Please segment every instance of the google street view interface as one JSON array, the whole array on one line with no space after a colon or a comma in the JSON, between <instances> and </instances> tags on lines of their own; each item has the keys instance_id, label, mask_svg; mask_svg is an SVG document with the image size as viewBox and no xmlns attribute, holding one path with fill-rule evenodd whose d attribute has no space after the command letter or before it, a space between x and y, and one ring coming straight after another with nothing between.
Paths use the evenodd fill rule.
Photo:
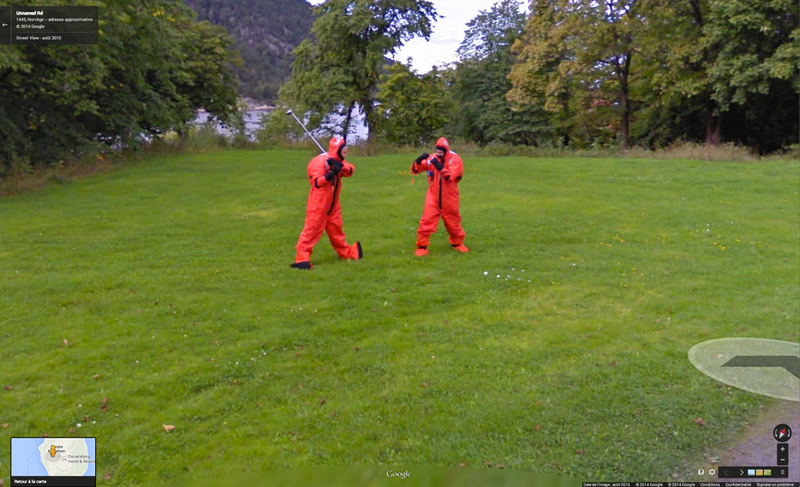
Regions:
<instances>
[{"instance_id":1,"label":"google street view interface","mask_svg":"<svg viewBox=\"0 0 800 487\"><path fill-rule=\"evenodd\" d=\"M76 486L87 487L96 485L95 461L96 457L96 438L40 438L11 438L11 485L45 485Z\"/></svg>"},{"instance_id":2,"label":"google street view interface","mask_svg":"<svg viewBox=\"0 0 800 487\"><path fill-rule=\"evenodd\" d=\"M776 414L752 417L743 440L734 440L729 431L716 425L713 418L696 416L690 406L663 412L662 425L651 425L655 431L665 432L665 424L690 423L704 434L727 442L716 451L692 451L693 457L705 459L689 465L678 465L658 479L644 478L633 466L641 453L658 451L673 442L685 442L677 426L666 436L662 435L616 455L621 466L617 471L618 478L572 478L562 467L564 462L577 461L588 462L582 472L609 470L606 465L596 468L590 465L594 451L584 450L580 439L595 426L588 424L573 431L559 430L559 425L526 423L522 428L532 437L546 430L550 438L536 440L540 446L572 444L569 453L575 460L550 457L548 451L540 450L541 459L533 458L539 474L550 475L553 485L595 487L644 487L724 484L733 481L740 487L752 485L790 487L799 487L797 402L800 395L800 356L797 343L747 336L701 341L685 353L685 368L707 380L709 395L732 389L772 398L777 405ZM114 476L103 462L105 449L126 447L111 444L99 434L97 438L78 436L89 424L77 423L65 437L50 437L35 429L23 432L16 429L10 439L10 486L85 487L116 484L124 477L118 471ZM102 6L0 6L0 51L7 46L23 46L29 49L39 49L43 46L91 45L98 43L99 18L102 14ZM386 464L375 478L370 477L370 485L447 485L448 475L434 476L429 465L395 467ZM489 458L492 452L486 451L487 459L480 464L462 464L461 472L474 472L476 483L464 481L458 485L480 485L497 479L479 476L487 472L507 478L510 485L533 485L534 477L516 477L520 472L502 465L506 460ZM625 398L597 397L592 408L614 414L615 404ZM534 270L512 269L496 275L497 280L529 279ZM571 404L549 404L550 398L542 397L530 402L541 408L571 408ZM464 439L464 451L468 453L473 446L480 449L481 437ZM635 425L636 417L632 417L612 435L625 436L627 427ZM182 434L174 426L164 425L163 435ZM668 326L670 310L656 321L660 327ZM495 280L495 272L481 270L479 278ZM660 373L649 371L630 372L637 377ZM181 447L196 457L193 445L189 443ZM255 454L252 465L242 466L243 470L252 471L258 460ZM535 476L537 485L547 485L548 479ZM611 370L618 365L609 359L604 366ZM315 458L306 458L300 463L313 466ZM213 463L211 452L203 452L202 457ZM469 398L478 398L482 391L470 391ZM190 471L178 480L193 478ZM380 425L367 425L372 428L379 434ZM294 430L286 441L295 441ZM323 407L325 398L315 400ZM481 198L474 190L470 197ZM484 353L476 345L474 353ZM492 411L486 411L487 418L491 419ZM58 404L55 396L48 399ZM419 387L429 387L426 381Z\"/></svg>"}]
</instances>

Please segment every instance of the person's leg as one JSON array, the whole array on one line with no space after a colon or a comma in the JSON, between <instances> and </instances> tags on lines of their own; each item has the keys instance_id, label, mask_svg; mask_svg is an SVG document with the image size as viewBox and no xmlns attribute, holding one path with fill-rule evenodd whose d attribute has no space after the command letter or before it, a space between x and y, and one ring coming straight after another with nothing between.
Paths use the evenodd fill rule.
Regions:
<instances>
[{"instance_id":1,"label":"person's leg","mask_svg":"<svg viewBox=\"0 0 800 487\"><path fill-rule=\"evenodd\" d=\"M416 255L421 256L428 253L427 247L429 247L430 237L438 228L440 213L439 209L435 202L426 200L426 202L417 232L418 235L416 244L417 248Z\"/></svg>"},{"instance_id":2,"label":"person's leg","mask_svg":"<svg viewBox=\"0 0 800 487\"><path fill-rule=\"evenodd\" d=\"M313 247L317 244L325 229L325 224L326 220L324 214L321 215L317 213L307 212L305 223L297 243L296 248L297 252L295 262L291 267L302 269L311 269L311 264L310 259L313 251Z\"/></svg>"},{"instance_id":3,"label":"person's leg","mask_svg":"<svg viewBox=\"0 0 800 487\"><path fill-rule=\"evenodd\" d=\"M330 215L327 215L325 231L334 249L340 258L358 260L363 256L363 254L359 241L349 246L346 242L346 238L343 229L343 222L341 214L341 206L337 203Z\"/></svg>"},{"instance_id":4,"label":"person's leg","mask_svg":"<svg viewBox=\"0 0 800 487\"><path fill-rule=\"evenodd\" d=\"M468 249L462 244L465 237L465 233L461 225L461 217L457 210L454 212L443 212L442 218L446 229L449 235L449 242L453 248L462 252L468 252Z\"/></svg>"}]
</instances>

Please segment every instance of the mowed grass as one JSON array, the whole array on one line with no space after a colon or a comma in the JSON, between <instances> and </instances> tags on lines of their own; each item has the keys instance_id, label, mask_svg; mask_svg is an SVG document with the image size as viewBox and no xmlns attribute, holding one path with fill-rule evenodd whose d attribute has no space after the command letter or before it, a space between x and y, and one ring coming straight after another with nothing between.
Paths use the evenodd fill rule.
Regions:
<instances>
[{"instance_id":1,"label":"mowed grass","mask_svg":"<svg viewBox=\"0 0 800 487\"><path fill-rule=\"evenodd\" d=\"M155 159L139 165L0 201L0 425L0 478L9 478L9 438L25 436L96 436L98 481L103 485L146 485L218 475L304 466L398 464L497 466L599 480L698 480L688 472L707 465L705 454L735 441L740 428L773 400L719 384L693 368L686 353L696 343L722 337L756 337L798 342L800 248L799 167L798 162L718 163L649 160L466 158L460 197L469 255L450 250L443 227L433 238L429 257L412 255L427 182L420 176L410 185L409 164L415 155L353 158L356 175L343 183L342 202L347 241L362 241L366 257L360 262L340 261L324 236L316 248L310 273L289 269L306 209L308 151L230 151Z\"/></svg>"}]
</instances>

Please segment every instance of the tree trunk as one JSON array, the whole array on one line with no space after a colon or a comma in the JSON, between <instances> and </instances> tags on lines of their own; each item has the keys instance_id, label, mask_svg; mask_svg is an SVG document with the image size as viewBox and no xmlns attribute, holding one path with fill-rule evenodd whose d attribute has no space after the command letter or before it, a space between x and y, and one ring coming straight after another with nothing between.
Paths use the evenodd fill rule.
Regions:
<instances>
[{"instance_id":1,"label":"tree trunk","mask_svg":"<svg viewBox=\"0 0 800 487\"><path fill-rule=\"evenodd\" d=\"M690 7L692 16L694 19L698 27L702 28L704 20L702 13L701 5L699 0L689 0Z\"/></svg>"},{"instance_id":2,"label":"tree trunk","mask_svg":"<svg viewBox=\"0 0 800 487\"><path fill-rule=\"evenodd\" d=\"M371 142L373 139L373 132L372 128L370 124L372 117L372 100L368 99L363 101L365 102L360 107L362 113L364 117L364 123L367 129L367 142Z\"/></svg>"},{"instance_id":3,"label":"tree trunk","mask_svg":"<svg viewBox=\"0 0 800 487\"><path fill-rule=\"evenodd\" d=\"M346 117L343 126L343 138L347 143L347 137L349 133L350 126L352 119L352 113L356 102L352 102L348 108Z\"/></svg>"},{"instance_id":4,"label":"tree trunk","mask_svg":"<svg viewBox=\"0 0 800 487\"><path fill-rule=\"evenodd\" d=\"M630 116L629 95L629 89L628 82L631 58L631 53L630 51L625 55L625 60L620 73L620 97L621 119L621 144L623 149L629 149L629 120Z\"/></svg>"},{"instance_id":5,"label":"tree trunk","mask_svg":"<svg viewBox=\"0 0 800 487\"><path fill-rule=\"evenodd\" d=\"M706 129L706 145L716 146L715 147L719 145L721 141L721 115L722 114L715 116L710 113L707 118Z\"/></svg>"},{"instance_id":6,"label":"tree trunk","mask_svg":"<svg viewBox=\"0 0 800 487\"><path fill-rule=\"evenodd\" d=\"M716 106L714 101L710 99L710 94L706 91L704 94L708 99L707 107L708 113L706 121L706 135L705 144L715 146L719 145L721 138L721 115L713 115ZM699 0L689 0L689 4L691 9L691 14L694 19L698 29L702 30L704 23L704 18ZM706 63L711 64L713 59L712 51L707 47L704 56ZM697 66L693 66L692 71L697 72L704 68Z\"/></svg>"},{"instance_id":7,"label":"tree trunk","mask_svg":"<svg viewBox=\"0 0 800 487\"><path fill-rule=\"evenodd\" d=\"M627 88L623 91L621 91L621 107L622 111L621 118L621 144L623 149L629 149L629 112L628 95Z\"/></svg>"}]
</instances>

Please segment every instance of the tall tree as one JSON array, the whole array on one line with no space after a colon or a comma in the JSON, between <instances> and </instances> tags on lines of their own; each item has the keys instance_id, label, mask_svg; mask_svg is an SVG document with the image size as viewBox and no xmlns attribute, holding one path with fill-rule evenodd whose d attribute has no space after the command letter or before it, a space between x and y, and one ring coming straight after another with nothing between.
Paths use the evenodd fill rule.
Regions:
<instances>
[{"instance_id":1,"label":"tall tree","mask_svg":"<svg viewBox=\"0 0 800 487\"><path fill-rule=\"evenodd\" d=\"M431 33L431 22L439 18L431 2L426 0L328 0L314 10L317 19L312 28L312 38L305 41L294 51L297 60L293 63L292 78L283 94L290 104L304 108L314 121L322 120L326 115L334 112L344 117L343 135L348 136L350 124L359 108L369 129L375 124L375 106L381 72L386 64L386 56L392 54L407 41L418 36L428 39Z\"/></svg>"},{"instance_id":2,"label":"tall tree","mask_svg":"<svg viewBox=\"0 0 800 487\"><path fill-rule=\"evenodd\" d=\"M653 102L662 106L681 107L682 112L694 112L705 120L705 143L718 144L724 137L765 150L773 150L796 139L798 79L800 74L800 31L796 9L792 1L770 0L761 2L709 0L691 0L679 2L663 2L656 0L645 0L648 18L645 29L648 42L642 44L643 62L649 72ZM763 106L772 107L764 113Z\"/></svg>"},{"instance_id":3,"label":"tall tree","mask_svg":"<svg viewBox=\"0 0 800 487\"><path fill-rule=\"evenodd\" d=\"M633 137L637 142L653 146L667 143L679 138L695 140L704 135L707 143L718 144L721 125L717 105L711 98L711 90L707 81L707 66L714 56L713 48L703 44L703 27L707 21L707 0L664 1L660 0L641 0L641 11L646 12L646 22L642 23L641 41L635 47L638 58L639 83L632 88L639 100Z\"/></svg>"},{"instance_id":4,"label":"tall tree","mask_svg":"<svg viewBox=\"0 0 800 487\"><path fill-rule=\"evenodd\" d=\"M752 94L768 94L771 80L785 81L791 84L796 90L800 90L798 75L800 71L800 30L797 3L790 0L765 0L757 2L741 0L709 0L709 21L704 25L705 43L718 46L718 55L709 68L709 78L713 91L713 97L724 111L732 104L744 105Z\"/></svg>"},{"instance_id":5,"label":"tall tree","mask_svg":"<svg viewBox=\"0 0 800 487\"><path fill-rule=\"evenodd\" d=\"M388 141L397 144L409 144L420 145L437 138L437 131L442 129L447 121L450 104L446 86L437 69L420 76L407 65L397 62L392 65L382 77L379 93L379 105L376 110L375 122L373 128L378 135Z\"/></svg>"},{"instance_id":6,"label":"tall tree","mask_svg":"<svg viewBox=\"0 0 800 487\"><path fill-rule=\"evenodd\" d=\"M738 0L709 0L708 22L703 26L706 45L716 46L718 54L708 68L708 78L714 101L718 104L723 117L723 130L729 139L755 146L761 152L777 149L798 141L800 111L797 102L800 91L800 18L795 0L765 0L757 2Z\"/></svg>"},{"instance_id":7,"label":"tall tree","mask_svg":"<svg viewBox=\"0 0 800 487\"><path fill-rule=\"evenodd\" d=\"M457 54L462 62L470 60L483 60L499 52L509 49L511 44L521 35L525 25L526 18L524 13L520 11L521 1L517 0L501 0L493 4L489 10L483 10L474 18L468 22L464 38L457 50Z\"/></svg>"},{"instance_id":8,"label":"tall tree","mask_svg":"<svg viewBox=\"0 0 800 487\"><path fill-rule=\"evenodd\" d=\"M483 145L494 142L537 145L550 136L550 126L546 112L540 107L528 105L515 110L505 96L512 86L507 77L516 58L511 52L511 44L522 35L526 19L518 0L501 0L493 5L491 9L481 12L468 23L464 38L457 52L460 59L453 74L452 92L457 103L455 109L458 115L453 117L453 124L458 133Z\"/></svg>"},{"instance_id":9,"label":"tall tree","mask_svg":"<svg viewBox=\"0 0 800 487\"><path fill-rule=\"evenodd\" d=\"M508 96L518 103L536 103L543 95L546 100L544 106L550 110L563 113L569 107L564 98L578 104L573 108L579 113L605 107L617 114L617 130L622 147L629 147L629 129L631 109L630 90L633 60L641 31L642 18L638 10L637 0L534 0L525 33L513 48L523 61L514 67L510 76L515 88Z\"/></svg>"},{"instance_id":10,"label":"tall tree","mask_svg":"<svg viewBox=\"0 0 800 487\"><path fill-rule=\"evenodd\" d=\"M238 95L227 67L237 57L228 49L232 42L223 30L206 23L195 23L193 13L183 4L166 0L105 0L100 7L100 29L98 45L48 46L7 46L0 58L0 128L4 149L0 150L0 172L13 168L55 164L73 159L97 143L129 147L149 136L157 136L171 130L181 130L193 121L199 108L204 107L220 120L236 120Z\"/></svg>"}]
</instances>

